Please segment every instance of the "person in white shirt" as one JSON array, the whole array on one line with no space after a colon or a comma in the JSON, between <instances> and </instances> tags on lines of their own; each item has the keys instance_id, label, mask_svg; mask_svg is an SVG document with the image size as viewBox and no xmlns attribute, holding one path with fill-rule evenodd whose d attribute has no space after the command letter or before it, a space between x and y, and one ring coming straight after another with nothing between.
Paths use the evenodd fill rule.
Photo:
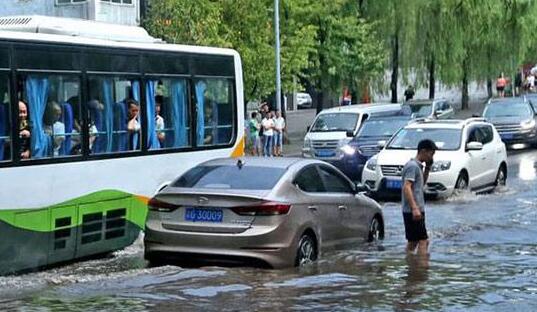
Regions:
<instances>
[{"instance_id":1,"label":"person in white shirt","mask_svg":"<svg viewBox=\"0 0 537 312\"><path fill-rule=\"evenodd\" d=\"M263 156L268 157L272 156L273 139L274 127L274 121L272 117L272 112L268 112L264 118L263 118L262 122L264 141Z\"/></svg>"},{"instance_id":2,"label":"person in white shirt","mask_svg":"<svg viewBox=\"0 0 537 312\"><path fill-rule=\"evenodd\" d=\"M127 100L128 112L128 117L127 128L129 135L129 150L135 150L139 149L140 135L141 126L138 119L139 109L139 104L134 100L131 99Z\"/></svg>"},{"instance_id":3,"label":"person in white shirt","mask_svg":"<svg viewBox=\"0 0 537 312\"><path fill-rule=\"evenodd\" d=\"M276 113L276 117L274 120L274 155L277 156L281 157L282 155L283 141L283 135L285 127L286 126L284 117L282 117L281 111L277 111Z\"/></svg>"},{"instance_id":4,"label":"person in white shirt","mask_svg":"<svg viewBox=\"0 0 537 312\"><path fill-rule=\"evenodd\" d=\"M155 117L155 125L157 136L159 143L160 148L164 147L165 139L165 130L164 132L165 124L164 119L160 114L161 108L161 104L160 102L156 102L155 111L156 116Z\"/></svg>"}]
</instances>

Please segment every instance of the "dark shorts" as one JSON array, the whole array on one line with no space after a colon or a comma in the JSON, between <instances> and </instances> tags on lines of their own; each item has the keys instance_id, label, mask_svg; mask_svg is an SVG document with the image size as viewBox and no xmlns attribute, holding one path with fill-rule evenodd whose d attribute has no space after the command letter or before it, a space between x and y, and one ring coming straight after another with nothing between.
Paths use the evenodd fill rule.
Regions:
<instances>
[{"instance_id":1,"label":"dark shorts","mask_svg":"<svg viewBox=\"0 0 537 312\"><path fill-rule=\"evenodd\" d=\"M422 240L427 240L428 238L427 232L425 224L425 214L423 211L422 214L423 218L418 221L413 220L413 216L412 213L403 213L404 222L406 239L411 242L416 242Z\"/></svg>"},{"instance_id":2,"label":"dark shorts","mask_svg":"<svg viewBox=\"0 0 537 312\"><path fill-rule=\"evenodd\" d=\"M497 91L503 91L505 87L499 86L496 87Z\"/></svg>"}]
</instances>

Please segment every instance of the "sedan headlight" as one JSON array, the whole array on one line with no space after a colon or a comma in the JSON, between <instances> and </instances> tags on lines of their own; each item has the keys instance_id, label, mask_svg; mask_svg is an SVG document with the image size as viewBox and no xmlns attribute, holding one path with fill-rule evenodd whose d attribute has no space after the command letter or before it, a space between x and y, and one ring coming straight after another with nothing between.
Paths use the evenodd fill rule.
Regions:
<instances>
[{"instance_id":1,"label":"sedan headlight","mask_svg":"<svg viewBox=\"0 0 537 312\"><path fill-rule=\"evenodd\" d=\"M377 159L375 158L371 158L366 164L366 168L371 171L375 171L377 166Z\"/></svg>"},{"instance_id":2,"label":"sedan headlight","mask_svg":"<svg viewBox=\"0 0 537 312\"><path fill-rule=\"evenodd\" d=\"M305 138L304 141L304 146L302 147L307 148L311 148L311 140L307 138Z\"/></svg>"},{"instance_id":3,"label":"sedan headlight","mask_svg":"<svg viewBox=\"0 0 537 312\"><path fill-rule=\"evenodd\" d=\"M521 127L524 129L530 129L535 127L536 123L535 119L530 119L532 120L529 120L521 122Z\"/></svg>"},{"instance_id":4,"label":"sedan headlight","mask_svg":"<svg viewBox=\"0 0 537 312\"><path fill-rule=\"evenodd\" d=\"M451 161L435 161L432 166L431 168L431 172L436 172L449 170L451 166Z\"/></svg>"},{"instance_id":5,"label":"sedan headlight","mask_svg":"<svg viewBox=\"0 0 537 312\"><path fill-rule=\"evenodd\" d=\"M345 154L348 155L354 155L356 153L356 149L353 147L349 145L345 145L339 149Z\"/></svg>"}]
</instances>

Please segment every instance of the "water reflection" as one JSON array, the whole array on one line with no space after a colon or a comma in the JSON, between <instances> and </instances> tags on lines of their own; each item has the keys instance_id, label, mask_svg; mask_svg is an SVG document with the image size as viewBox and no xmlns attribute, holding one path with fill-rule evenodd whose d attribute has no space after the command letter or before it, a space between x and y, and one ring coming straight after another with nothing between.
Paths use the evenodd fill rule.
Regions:
<instances>
[{"instance_id":1,"label":"water reflection","mask_svg":"<svg viewBox=\"0 0 537 312\"><path fill-rule=\"evenodd\" d=\"M406 275L403 276L404 284L402 285L400 301L396 304L397 310L423 309L424 298L426 294L427 286L426 286L429 279L429 254L424 255L414 254L407 254L406 261L407 266Z\"/></svg>"},{"instance_id":2,"label":"water reflection","mask_svg":"<svg viewBox=\"0 0 537 312\"><path fill-rule=\"evenodd\" d=\"M535 180L536 176L536 166L532 158L527 157L523 157L520 161L519 168L519 178L525 181L528 181Z\"/></svg>"}]
</instances>

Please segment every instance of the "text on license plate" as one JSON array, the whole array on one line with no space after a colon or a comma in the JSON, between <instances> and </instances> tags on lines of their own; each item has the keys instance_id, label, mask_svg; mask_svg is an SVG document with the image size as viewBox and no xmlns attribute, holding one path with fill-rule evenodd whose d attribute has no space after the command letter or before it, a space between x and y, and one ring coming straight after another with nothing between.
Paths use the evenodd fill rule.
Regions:
<instances>
[{"instance_id":1,"label":"text on license plate","mask_svg":"<svg viewBox=\"0 0 537 312\"><path fill-rule=\"evenodd\" d=\"M331 157L335 155L335 152L330 150L319 150L321 151L317 151L317 156L320 157Z\"/></svg>"},{"instance_id":2,"label":"text on license plate","mask_svg":"<svg viewBox=\"0 0 537 312\"><path fill-rule=\"evenodd\" d=\"M402 180L387 180L386 183L386 187L392 189L401 189L402 187Z\"/></svg>"},{"instance_id":3,"label":"text on license plate","mask_svg":"<svg viewBox=\"0 0 537 312\"><path fill-rule=\"evenodd\" d=\"M203 208L196 208L190 207L186 209L184 218L186 221L199 222L218 222L216 223L222 222L223 218L223 213L222 209L210 208L211 209Z\"/></svg>"}]
</instances>

